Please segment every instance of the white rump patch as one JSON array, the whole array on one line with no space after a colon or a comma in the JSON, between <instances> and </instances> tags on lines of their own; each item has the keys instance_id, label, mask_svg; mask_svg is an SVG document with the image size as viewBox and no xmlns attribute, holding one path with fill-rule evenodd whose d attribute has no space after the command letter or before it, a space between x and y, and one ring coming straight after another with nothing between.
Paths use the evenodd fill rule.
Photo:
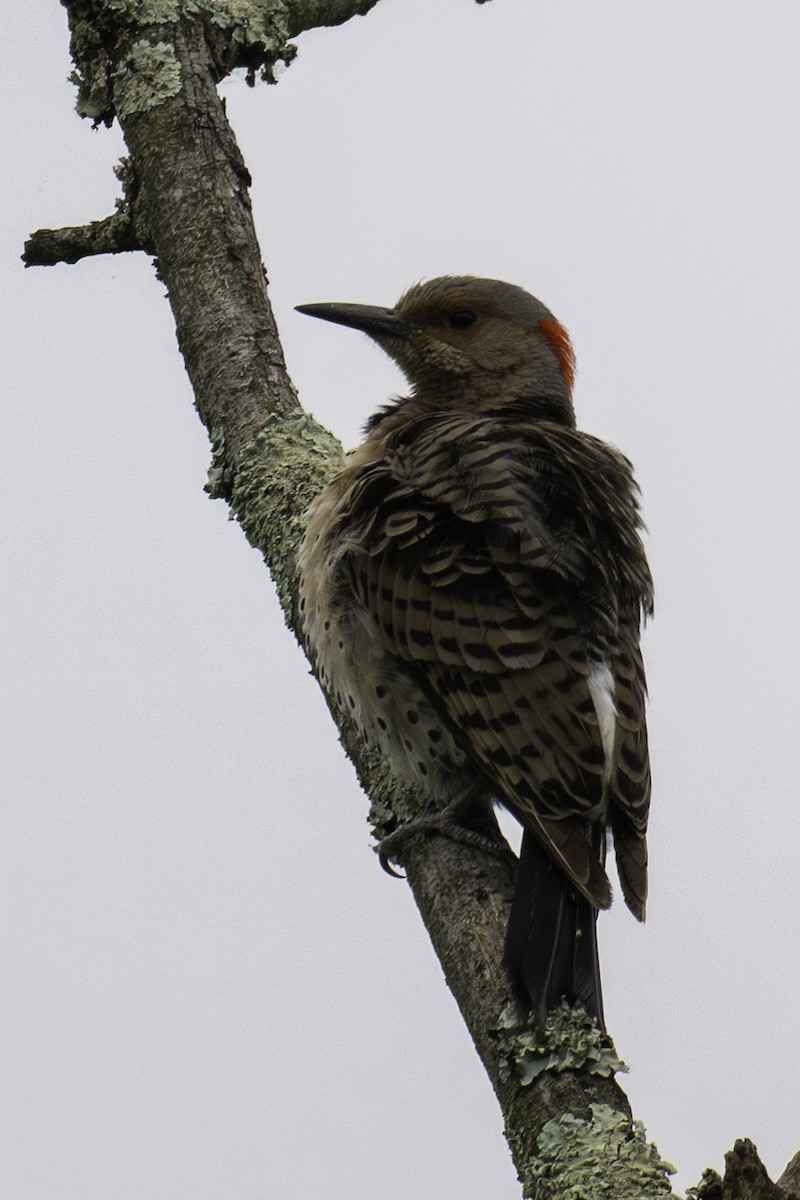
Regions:
<instances>
[{"instance_id":1,"label":"white rump patch","mask_svg":"<svg viewBox=\"0 0 800 1200\"><path fill-rule=\"evenodd\" d=\"M595 664L588 675L587 682L597 715L604 750L605 764L604 773L606 780L610 779L616 733L617 713L614 697L615 691L614 680L607 662Z\"/></svg>"}]
</instances>

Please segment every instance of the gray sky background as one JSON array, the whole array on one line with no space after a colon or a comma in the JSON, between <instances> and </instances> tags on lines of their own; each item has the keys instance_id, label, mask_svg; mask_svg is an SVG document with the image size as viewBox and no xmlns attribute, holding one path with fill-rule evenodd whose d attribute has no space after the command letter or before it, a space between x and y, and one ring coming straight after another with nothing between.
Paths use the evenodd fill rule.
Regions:
<instances>
[{"instance_id":1,"label":"gray sky background","mask_svg":"<svg viewBox=\"0 0 800 1200\"><path fill-rule=\"evenodd\" d=\"M74 115L65 19L60 4L5 0L2 223L4 643L4 808L0 876L2 966L1 1200L403 1199L414 1196L509 1200L519 1195L498 1112L405 886L383 875L369 847L365 802L295 642L282 625L269 577L222 505L203 496L208 444L194 412L163 290L144 255L23 272L17 259L30 229L81 223L109 212L118 189L110 167L123 151L118 131L94 132ZM366 337L294 314L294 304L334 299L391 304L409 282L446 271L508 278L539 295L571 329L580 367L576 400L581 426L621 446L637 465L659 602L646 642L655 782L649 922L640 929L619 902L600 924L606 1007L635 1111L687 1187L740 1136L752 1136L775 1176L800 1145L796 1004L800 983L797 592L798 420L797 55L800 15L796 0L537 2L530 0L384 0L368 18L301 38L299 58L274 88L224 84L230 115L252 174L256 216L289 365L306 405L350 445L369 411L403 384Z\"/></svg>"}]
</instances>

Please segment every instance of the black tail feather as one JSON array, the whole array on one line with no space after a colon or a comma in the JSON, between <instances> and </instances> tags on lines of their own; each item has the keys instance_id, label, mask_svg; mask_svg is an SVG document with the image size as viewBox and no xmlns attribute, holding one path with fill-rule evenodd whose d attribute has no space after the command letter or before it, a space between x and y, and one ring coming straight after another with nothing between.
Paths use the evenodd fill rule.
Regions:
<instances>
[{"instance_id":1,"label":"black tail feather","mask_svg":"<svg viewBox=\"0 0 800 1200\"><path fill-rule=\"evenodd\" d=\"M579 1002L605 1031L596 932L597 911L586 898L579 894L534 838L526 832L523 838L516 889L512 905L507 934L504 961L513 981L516 997L521 1007L532 1012L537 1023L543 1027L547 1013L565 996L569 1002Z\"/></svg>"}]
</instances>

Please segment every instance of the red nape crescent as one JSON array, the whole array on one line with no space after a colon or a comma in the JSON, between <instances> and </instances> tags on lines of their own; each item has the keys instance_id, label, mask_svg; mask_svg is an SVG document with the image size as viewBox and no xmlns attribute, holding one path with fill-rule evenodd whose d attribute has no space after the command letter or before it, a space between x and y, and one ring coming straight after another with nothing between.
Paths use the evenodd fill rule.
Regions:
<instances>
[{"instance_id":1,"label":"red nape crescent","mask_svg":"<svg viewBox=\"0 0 800 1200\"><path fill-rule=\"evenodd\" d=\"M576 357L567 330L556 319L544 319L539 322L539 328L552 347L559 361L561 369L570 391L573 387L576 369Z\"/></svg>"}]
</instances>

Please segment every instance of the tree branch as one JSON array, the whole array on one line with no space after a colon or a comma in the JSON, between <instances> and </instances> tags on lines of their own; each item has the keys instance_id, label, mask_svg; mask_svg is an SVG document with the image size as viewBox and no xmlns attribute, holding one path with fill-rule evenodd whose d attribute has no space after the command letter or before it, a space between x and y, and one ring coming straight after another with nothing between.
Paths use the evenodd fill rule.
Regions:
<instances>
[{"instance_id":1,"label":"tree branch","mask_svg":"<svg viewBox=\"0 0 800 1200\"><path fill-rule=\"evenodd\" d=\"M137 193L135 176L129 159L122 159L115 168L115 173L123 188L123 197L116 201L116 211L105 218L82 226L38 230L26 241L22 258L25 266L50 266L60 262L73 264L86 257L102 254L151 249L144 224L138 217L135 205Z\"/></svg>"},{"instance_id":2,"label":"tree branch","mask_svg":"<svg viewBox=\"0 0 800 1200\"><path fill-rule=\"evenodd\" d=\"M297 37L300 33L315 27L334 26L344 23L355 15L365 15L377 4L379 0L287 0L286 4L288 25L288 37Z\"/></svg>"},{"instance_id":3,"label":"tree branch","mask_svg":"<svg viewBox=\"0 0 800 1200\"><path fill-rule=\"evenodd\" d=\"M22 259L26 267L53 265L60 262L74 264L83 258L96 255L144 249L136 235L131 221L126 212L117 212L107 217L83 226L61 228L56 230L39 229L25 243Z\"/></svg>"}]
</instances>

